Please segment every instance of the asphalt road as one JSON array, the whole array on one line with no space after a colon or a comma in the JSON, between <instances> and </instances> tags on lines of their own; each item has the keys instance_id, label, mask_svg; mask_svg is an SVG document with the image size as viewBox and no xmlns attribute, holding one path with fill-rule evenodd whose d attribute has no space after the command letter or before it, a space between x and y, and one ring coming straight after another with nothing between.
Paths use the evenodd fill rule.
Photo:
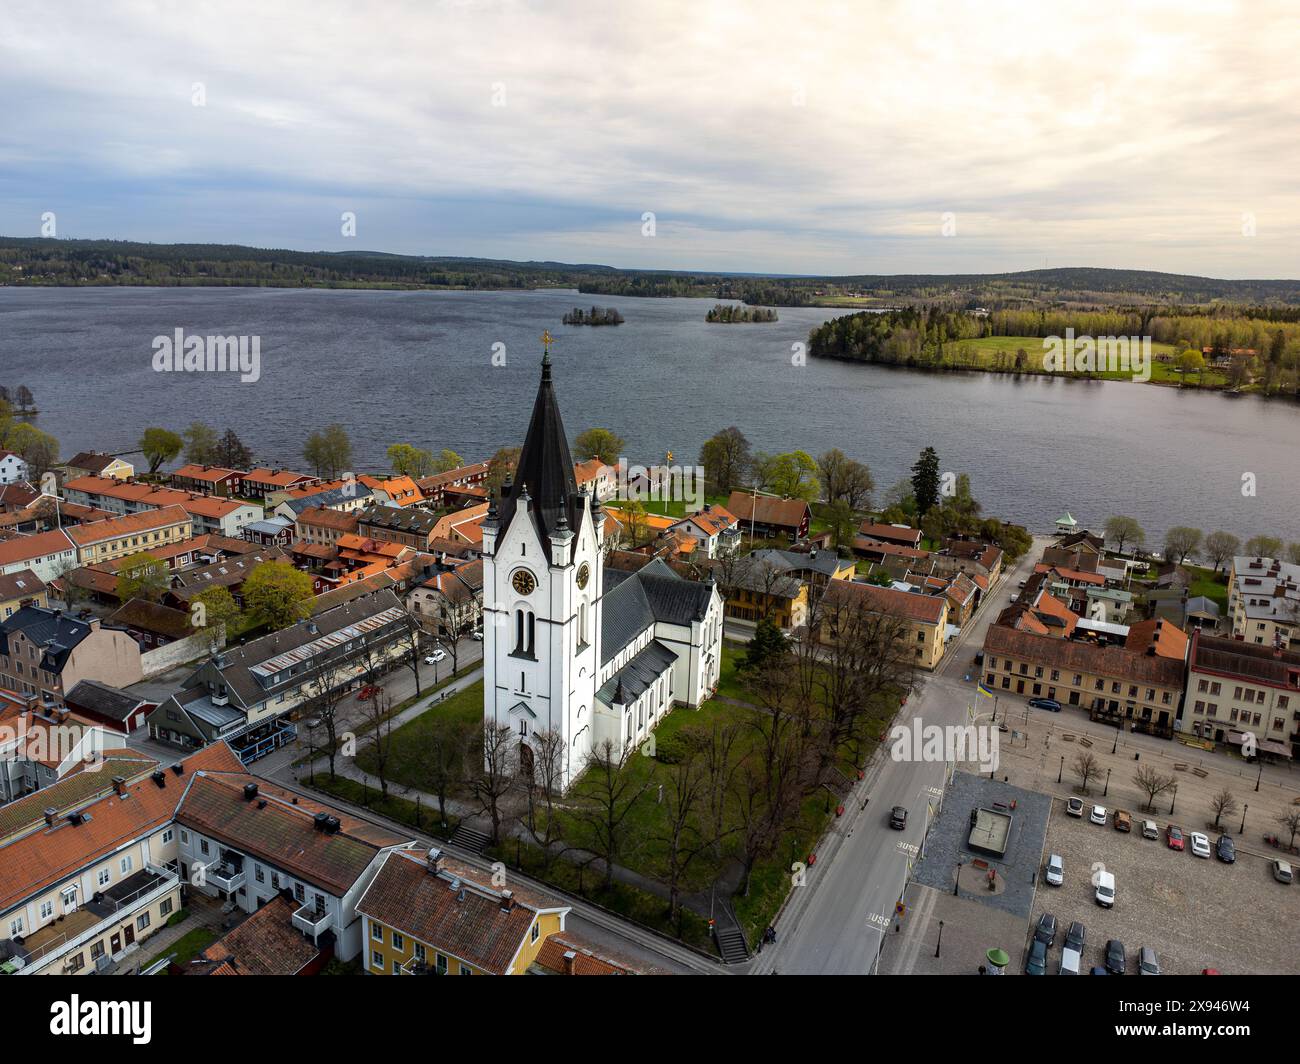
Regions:
<instances>
[{"instance_id":1,"label":"asphalt road","mask_svg":"<svg viewBox=\"0 0 1300 1064\"><path fill-rule=\"evenodd\" d=\"M936 812L953 762L921 759L893 760L885 746L848 800L846 812L822 841L816 863L805 871L804 886L796 886L776 925L778 943L766 947L747 967L752 974L871 974L914 861L919 856L932 811ZM1044 541L1036 540L1034 547L1008 572L950 648L938 671L925 675L897 722L909 726L913 720L941 727L966 723L973 705L977 720L989 721L993 703L976 695L977 674L972 656L983 643L985 630L1009 601L1041 553ZM889 812L895 804L909 809L907 828L901 831L889 828Z\"/></svg>"}]
</instances>

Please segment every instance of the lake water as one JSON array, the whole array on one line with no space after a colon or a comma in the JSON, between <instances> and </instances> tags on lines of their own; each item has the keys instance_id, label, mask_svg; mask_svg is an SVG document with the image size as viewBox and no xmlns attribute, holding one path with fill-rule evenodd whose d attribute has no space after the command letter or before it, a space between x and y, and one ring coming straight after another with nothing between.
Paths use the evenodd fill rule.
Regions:
<instances>
[{"instance_id":1,"label":"lake water","mask_svg":"<svg viewBox=\"0 0 1300 1064\"><path fill-rule=\"evenodd\" d=\"M543 328L553 333L556 386L570 435L597 424L625 437L629 459L693 461L707 436L734 423L758 450L819 452L835 445L872 467L880 493L905 475L924 445L936 447L944 470L968 472L984 510L1044 529L1064 510L1095 529L1113 512L1134 515L1147 529L1150 546L1174 523L1300 540L1300 408L1291 403L1114 382L1084 382L978 374L933 374L824 361L793 366L791 346L834 311L782 307L776 324L712 325L703 322L710 300L585 298L573 292L407 292L134 288L0 289L0 383L31 387L41 412L36 424L60 439L64 457L83 449L131 450L148 424L181 429L196 419L235 429L262 462L303 468L302 443L313 429L337 420L350 431L358 472L383 469L387 445L400 441L435 450L448 447L474 461L521 440L535 390ZM179 328L189 333L260 336L261 379L241 384L235 375L154 373L152 340ZM594 302L619 308L627 322L617 327L565 327L563 311ZM1242 477L1254 473L1258 494L1243 498ZM495 344L504 344L505 366L492 365Z\"/></svg>"}]
</instances>

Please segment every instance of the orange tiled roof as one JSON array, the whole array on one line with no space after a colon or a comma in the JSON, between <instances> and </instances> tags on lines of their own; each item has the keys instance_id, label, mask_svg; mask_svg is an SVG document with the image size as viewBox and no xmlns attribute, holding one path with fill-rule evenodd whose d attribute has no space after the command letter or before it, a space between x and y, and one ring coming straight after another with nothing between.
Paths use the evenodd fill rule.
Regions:
<instances>
[{"instance_id":1,"label":"orange tiled roof","mask_svg":"<svg viewBox=\"0 0 1300 1064\"><path fill-rule=\"evenodd\" d=\"M85 525L73 526L65 529L69 536L77 545L83 547L122 537L165 528L181 524L189 525L191 519L186 510L179 506L168 505L155 510L147 510Z\"/></svg>"}]
</instances>

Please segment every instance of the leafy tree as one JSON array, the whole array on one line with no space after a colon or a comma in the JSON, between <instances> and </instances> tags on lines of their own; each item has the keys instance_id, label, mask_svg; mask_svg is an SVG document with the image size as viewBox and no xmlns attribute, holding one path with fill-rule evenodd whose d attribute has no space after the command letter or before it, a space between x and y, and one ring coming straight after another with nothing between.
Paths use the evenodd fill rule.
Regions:
<instances>
[{"instance_id":1,"label":"leafy tree","mask_svg":"<svg viewBox=\"0 0 1300 1064\"><path fill-rule=\"evenodd\" d=\"M1122 554L1127 543L1140 548L1145 541L1145 533L1140 524L1133 517L1117 515L1107 519L1104 527L1105 539L1114 544L1117 552Z\"/></svg>"},{"instance_id":2,"label":"leafy tree","mask_svg":"<svg viewBox=\"0 0 1300 1064\"><path fill-rule=\"evenodd\" d=\"M222 468L247 471L252 467L253 461L252 451L244 444L232 428L228 428L217 445L215 452L216 464Z\"/></svg>"},{"instance_id":3,"label":"leafy tree","mask_svg":"<svg viewBox=\"0 0 1300 1064\"><path fill-rule=\"evenodd\" d=\"M846 501L838 500L828 506L823 515L831 533L834 545L837 549L851 546L855 538L858 523L854 511Z\"/></svg>"},{"instance_id":4,"label":"leafy tree","mask_svg":"<svg viewBox=\"0 0 1300 1064\"><path fill-rule=\"evenodd\" d=\"M165 428L152 427L145 430L139 442L139 447L149 463L149 474L155 474L161 466L177 457L182 450L183 442L181 436Z\"/></svg>"},{"instance_id":5,"label":"leafy tree","mask_svg":"<svg viewBox=\"0 0 1300 1064\"><path fill-rule=\"evenodd\" d=\"M1164 544L1164 551L1166 560L1176 560L1181 565L1190 556L1194 556L1200 548L1202 537L1201 530L1185 526L1175 526L1166 532Z\"/></svg>"},{"instance_id":6,"label":"leafy tree","mask_svg":"<svg viewBox=\"0 0 1300 1064\"><path fill-rule=\"evenodd\" d=\"M1177 357L1176 364L1182 373L1183 384L1191 373L1198 374L1198 384L1203 377L1205 366L1205 360L1201 351L1190 348L1180 353Z\"/></svg>"},{"instance_id":7,"label":"leafy tree","mask_svg":"<svg viewBox=\"0 0 1300 1064\"><path fill-rule=\"evenodd\" d=\"M219 440L216 431L204 423L195 420L182 434L185 444L184 459L187 463L199 465L218 465L217 458Z\"/></svg>"},{"instance_id":8,"label":"leafy tree","mask_svg":"<svg viewBox=\"0 0 1300 1064\"><path fill-rule=\"evenodd\" d=\"M317 475L330 480L337 479L341 474L349 469L352 463L352 448L350 438L342 425L336 423L328 426L322 431L317 431L310 434L304 448L304 457L312 466Z\"/></svg>"},{"instance_id":9,"label":"leafy tree","mask_svg":"<svg viewBox=\"0 0 1300 1064\"><path fill-rule=\"evenodd\" d=\"M1221 570L1229 559L1234 557L1240 545L1239 537L1223 531L1215 531L1206 536L1204 546L1204 553L1206 558L1211 561L1216 571Z\"/></svg>"},{"instance_id":10,"label":"leafy tree","mask_svg":"<svg viewBox=\"0 0 1300 1064\"><path fill-rule=\"evenodd\" d=\"M752 638L747 645L745 655L738 667L740 671L751 672L763 669L773 662L778 661L788 653L788 641L779 628L770 618L764 617L757 624Z\"/></svg>"},{"instance_id":11,"label":"leafy tree","mask_svg":"<svg viewBox=\"0 0 1300 1064\"><path fill-rule=\"evenodd\" d=\"M433 457L429 452L405 443L399 443L388 446L387 455L393 469L397 474L418 478L426 477L433 468Z\"/></svg>"},{"instance_id":12,"label":"leafy tree","mask_svg":"<svg viewBox=\"0 0 1300 1064\"><path fill-rule=\"evenodd\" d=\"M759 455L754 462L756 476L761 478L761 487L786 497L803 499L807 501L814 501L820 492L817 464L815 460L804 451L799 450L771 456Z\"/></svg>"},{"instance_id":13,"label":"leafy tree","mask_svg":"<svg viewBox=\"0 0 1300 1064\"><path fill-rule=\"evenodd\" d=\"M1257 535L1248 540L1245 546L1245 554L1254 557L1276 557L1281 553L1283 546L1282 539L1266 535Z\"/></svg>"},{"instance_id":14,"label":"leafy tree","mask_svg":"<svg viewBox=\"0 0 1300 1064\"><path fill-rule=\"evenodd\" d=\"M853 510L865 509L870 506L871 497L875 487L874 480L868 467L864 464L849 458L839 448L832 448L817 458L818 470L826 501L832 503L843 501Z\"/></svg>"},{"instance_id":15,"label":"leafy tree","mask_svg":"<svg viewBox=\"0 0 1300 1064\"><path fill-rule=\"evenodd\" d=\"M465 460L461 455L450 449L443 449L433 461L433 472L438 473L445 473L466 466Z\"/></svg>"},{"instance_id":16,"label":"leafy tree","mask_svg":"<svg viewBox=\"0 0 1300 1064\"><path fill-rule=\"evenodd\" d=\"M731 426L713 435L702 446L698 462L705 470L706 482L720 493L727 493L744 484L750 473L751 453L749 441L737 427Z\"/></svg>"},{"instance_id":17,"label":"leafy tree","mask_svg":"<svg viewBox=\"0 0 1300 1064\"><path fill-rule=\"evenodd\" d=\"M155 556L146 552L139 552L125 558L118 570L116 592L119 599L124 603L137 598L156 603L170 584L166 565Z\"/></svg>"},{"instance_id":18,"label":"leafy tree","mask_svg":"<svg viewBox=\"0 0 1300 1064\"><path fill-rule=\"evenodd\" d=\"M625 446L625 440L606 428L590 428L579 434L575 441L575 448L580 460L598 459L606 465L615 466Z\"/></svg>"},{"instance_id":19,"label":"leafy tree","mask_svg":"<svg viewBox=\"0 0 1300 1064\"><path fill-rule=\"evenodd\" d=\"M194 624L212 629L224 624L228 638L234 622L240 617L240 609L233 596L227 588L220 586L213 586L202 591L191 600L191 614ZM193 609L195 605L202 606L201 612Z\"/></svg>"},{"instance_id":20,"label":"leafy tree","mask_svg":"<svg viewBox=\"0 0 1300 1064\"><path fill-rule=\"evenodd\" d=\"M269 561L256 566L244 581L242 593L246 608L257 621L275 629L283 628L310 615L313 593L311 577L284 561Z\"/></svg>"},{"instance_id":21,"label":"leafy tree","mask_svg":"<svg viewBox=\"0 0 1300 1064\"><path fill-rule=\"evenodd\" d=\"M912 492L915 498L918 515L922 517L938 504L940 481L938 453L931 447L926 447L921 453L917 461L912 468L913 475L911 479Z\"/></svg>"},{"instance_id":22,"label":"leafy tree","mask_svg":"<svg viewBox=\"0 0 1300 1064\"><path fill-rule=\"evenodd\" d=\"M0 436L0 446L17 453L29 467L29 477L37 482L58 460L59 444L56 438L26 422L19 422L10 424ZM1 420L0 428L5 428Z\"/></svg>"},{"instance_id":23,"label":"leafy tree","mask_svg":"<svg viewBox=\"0 0 1300 1064\"><path fill-rule=\"evenodd\" d=\"M487 485L491 494L499 494L505 480L513 476L513 472L517 466L521 451L519 447L500 448L489 461L489 468L487 480Z\"/></svg>"}]
</instances>

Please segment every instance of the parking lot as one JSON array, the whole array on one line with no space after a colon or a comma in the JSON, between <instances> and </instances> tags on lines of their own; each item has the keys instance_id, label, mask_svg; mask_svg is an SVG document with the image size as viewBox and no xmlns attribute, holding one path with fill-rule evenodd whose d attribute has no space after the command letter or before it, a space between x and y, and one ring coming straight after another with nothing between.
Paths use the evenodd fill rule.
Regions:
<instances>
[{"instance_id":1,"label":"parking lot","mask_svg":"<svg viewBox=\"0 0 1300 1064\"><path fill-rule=\"evenodd\" d=\"M1113 829L1113 808L1108 806L1107 826L1092 825L1087 817L1096 799L1086 798L1083 818L1068 817L1063 800L1054 800L1048 824L1046 854L1057 853L1064 859L1064 884L1058 888L1045 884L1040 870L1027 940L1041 913L1052 912L1058 920L1057 938L1048 958L1047 974L1057 973L1065 927L1077 919L1088 929L1080 973L1102 964L1106 940L1114 938L1124 942L1129 974L1136 974L1136 955L1141 946L1154 947L1164 974L1196 974L1209 967L1224 973L1294 974L1300 970L1300 945L1294 929L1300 925L1300 884L1283 885L1273 880L1269 860L1238 849L1235 865L1192 856L1189 839L1183 852L1169 850L1163 834L1170 818L1130 808L1134 823L1131 834ZM1105 910L1095 902L1091 873L1098 862L1116 877L1116 904ZM1154 819L1161 832L1158 840L1141 837L1141 820ZM1187 835L1201 824L1172 819Z\"/></svg>"}]
</instances>

